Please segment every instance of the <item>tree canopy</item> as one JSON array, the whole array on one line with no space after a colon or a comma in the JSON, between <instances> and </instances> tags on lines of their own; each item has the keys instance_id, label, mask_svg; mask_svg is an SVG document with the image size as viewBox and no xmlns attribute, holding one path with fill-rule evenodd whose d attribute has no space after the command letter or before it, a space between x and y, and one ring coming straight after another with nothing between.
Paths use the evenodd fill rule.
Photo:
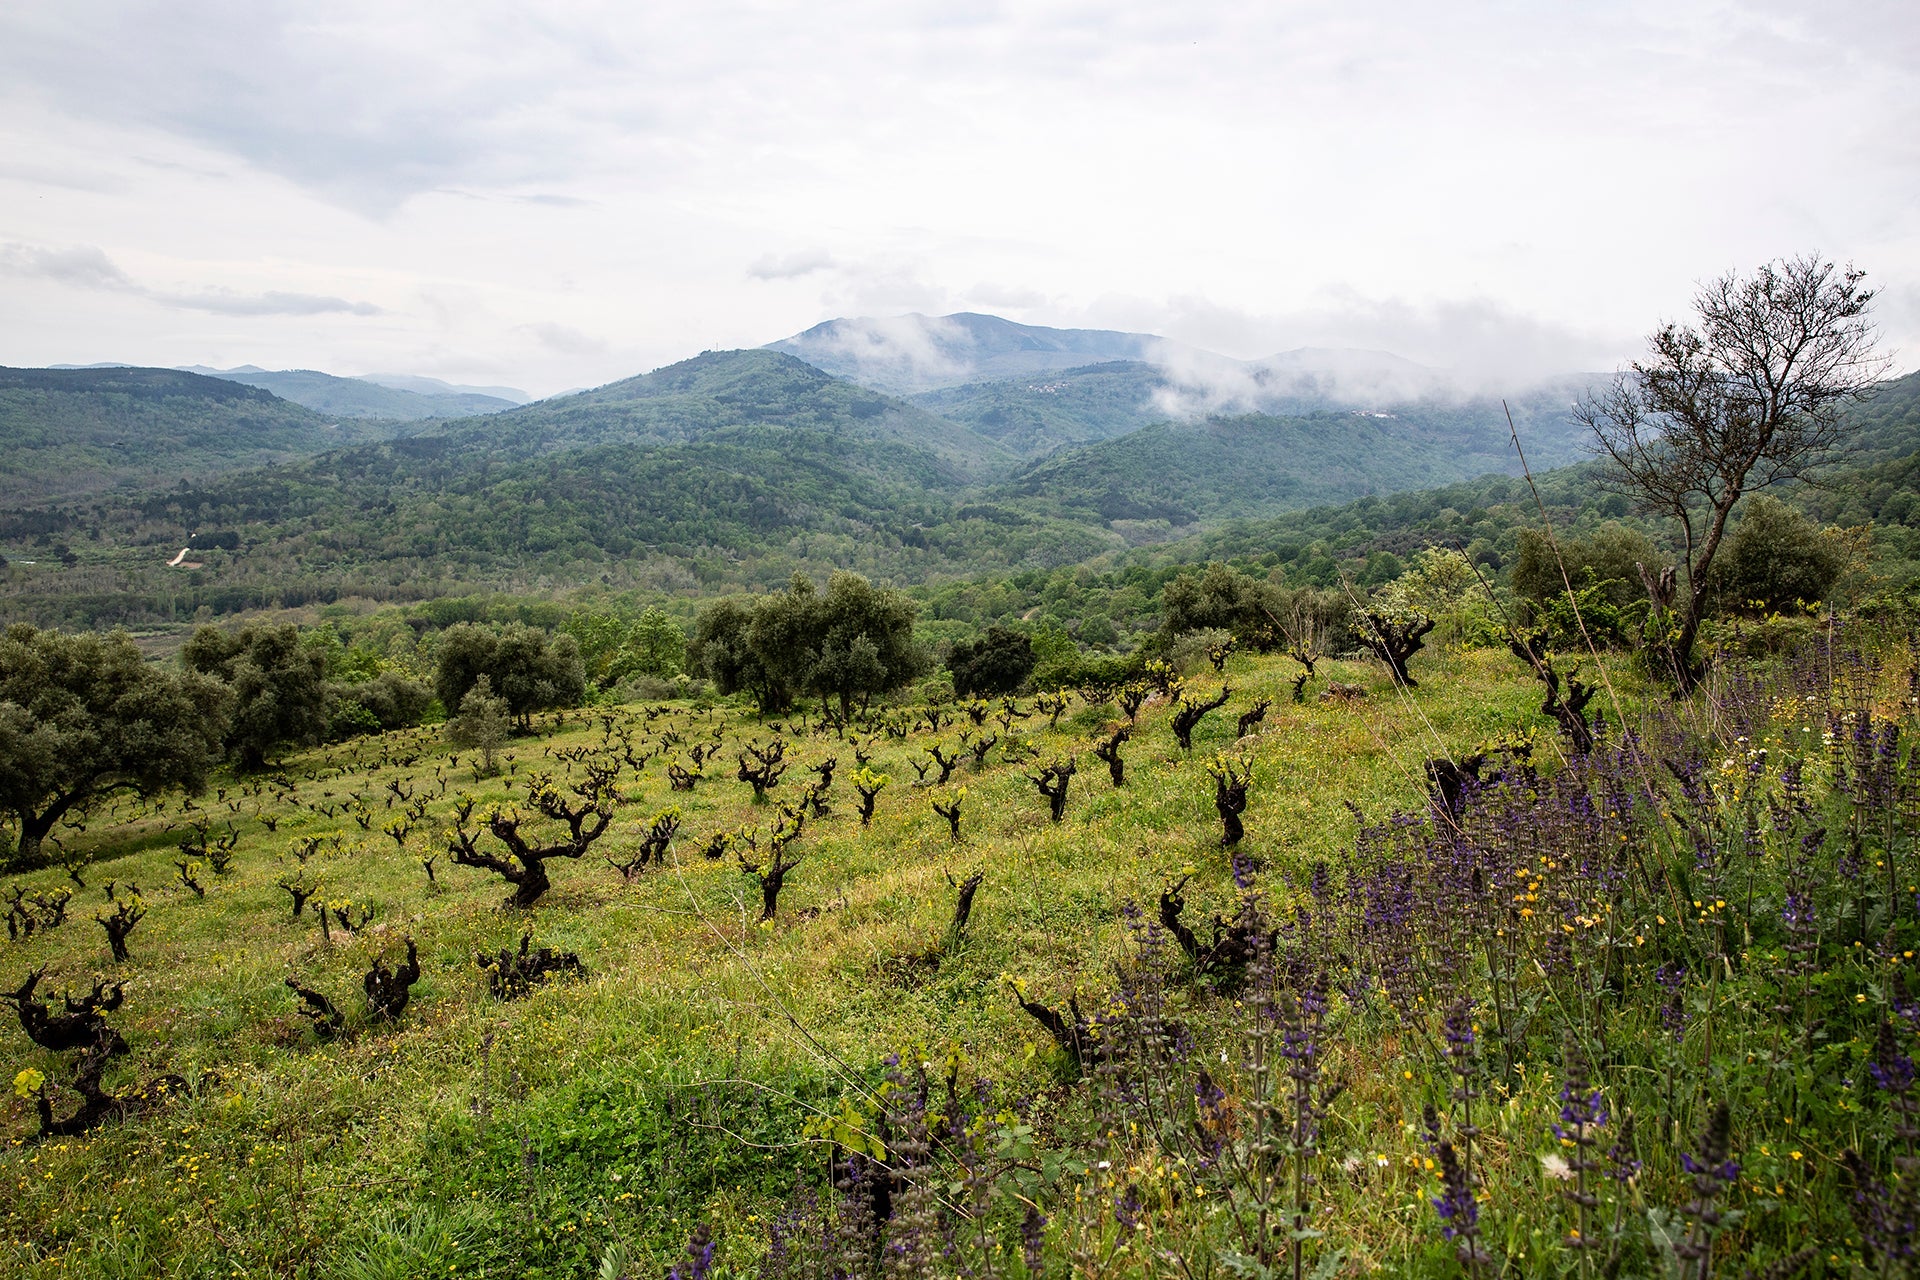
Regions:
<instances>
[{"instance_id":1,"label":"tree canopy","mask_svg":"<svg viewBox=\"0 0 1920 1280\"><path fill-rule=\"evenodd\" d=\"M838 571L822 593L803 574L796 574L786 590L755 598L734 597L711 604L699 617L689 656L699 671L713 679L723 694L746 690L767 713L783 710L802 692L838 701L842 715L849 714L854 701L903 686L929 669L928 657L913 638L915 606L897 591L875 587L861 575Z\"/></svg>"},{"instance_id":2,"label":"tree canopy","mask_svg":"<svg viewBox=\"0 0 1920 1280\"><path fill-rule=\"evenodd\" d=\"M572 635L554 635L522 623L510 623L498 630L464 622L450 628L442 635L436 657L435 692L451 716L459 711L463 698L483 675L489 678L492 692L504 701L523 732L529 728L534 711L578 705L585 695L586 678L578 644Z\"/></svg>"},{"instance_id":3,"label":"tree canopy","mask_svg":"<svg viewBox=\"0 0 1920 1280\"><path fill-rule=\"evenodd\" d=\"M227 742L245 770L264 768L269 753L284 743L304 745L322 740L329 728L326 657L319 649L303 644L297 627L290 624L279 626L250 625L232 633L210 626L200 627L180 653L186 669L223 680L233 695L233 708Z\"/></svg>"},{"instance_id":4,"label":"tree canopy","mask_svg":"<svg viewBox=\"0 0 1920 1280\"><path fill-rule=\"evenodd\" d=\"M15 623L0 638L0 804L17 819L20 835L19 859L28 865L39 859L42 842L57 821L122 788L150 794L176 787L197 792L220 757L228 726L229 694L218 682L193 672L179 673L147 664L126 634L73 636Z\"/></svg>"},{"instance_id":5,"label":"tree canopy","mask_svg":"<svg viewBox=\"0 0 1920 1280\"><path fill-rule=\"evenodd\" d=\"M990 627L977 639L955 642L948 661L956 694L962 697L1001 695L1015 692L1033 671L1037 658L1032 640L1023 633L998 625Z\"/></svg>"}]
</instances>

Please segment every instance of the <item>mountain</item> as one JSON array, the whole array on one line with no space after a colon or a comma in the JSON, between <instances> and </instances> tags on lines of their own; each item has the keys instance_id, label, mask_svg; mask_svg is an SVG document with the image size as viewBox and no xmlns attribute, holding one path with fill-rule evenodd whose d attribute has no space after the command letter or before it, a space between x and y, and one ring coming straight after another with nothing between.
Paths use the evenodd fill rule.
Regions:
<instances>
[{"instance_id":1,"label":"mountain","mask_svg":"<svg viewBox=\"0 0 1920 1280\"><path fill-rule=\"evenodd\" d=\"M96 621L126 621L207 601L219 613L355 594L388 599L479 588L532 590L591 581L683 590L778 583L797 568L851 567L905 581L971 564L1060 565L1121 544L1113 533L1037 516L965 513L963 499L978 483L1010 474L1016 459L968 430L774 351L716 352L577 395L447 425L438 433L344 448L301 461L40 513L0 512L0 539L97 530L76 548L83 562L111 566L117 586L113 599L70 597L53 569L7 583L8 615L68 621L79 608ZM190 536L204 566L190 581L164 564Z\"/></svg>"},{"instance_id":2,"label":"mountain","mask_svg":"<svg viewBox=\"0 0 1920 1280\"><path fill-rule=\"evenodd\" d=\"M151 487L41 503L0 508L0 547L16 565L0 577L0 618L67 626L131 625L358 598L397 601L490 590L546 595L589 587L697 596L846 567L926 591L965 618L985 608L1027 610L1041 585L1048 601L1079 598L1078 575L1228 556L1327 583L1338 570L1372 578L1433 540L1506 558L1520 524L1534 519L1532 490L1512 476L1487 475L1436 489L1418 487L1510 468L1504 413L1488 401L1159 423L1020 465L994 442L915 406L832 377L777 352L717 352L578 395L232 474L165 469ZM1879 467L1839 478L1848 522L1920 517L1920 379L1903 379L1855 414ZM1512 407L1557 526L1574 529L1629 513L1625 500L1594 489L1596 463L1545 473L1552 460L1576 455L1562 400L1544 392ZM313 416L249 387L161 371L120 369L60 376L174 384L216 394L305 424ZM1920 575L1920 545L1899 544L1909 565L1894 580ZM187 544L204 568L190 572L166 565ZM1116 620L1148 607L1144 597L1111 610ZM49 371L6 371L43 382Z\"/></svg>"},{"instance_id":3,"label":"mountain","mask_svg":"<svg viewBox=\"0 0 1920 1280\"><path fill-rule=\"evenodd\" d=\"M1461 465L1500 471L1513 462L1501 399L1462 393L1441 373L1383 353L1314 350L1288 353L1261 362L1183 361L1175 365L1111 362L1020 378L970 384L920 393L912 401L1030 459L1043 458L1059 449L1117 439L1152 424L1254 416L1290 418L1359 413L1399 425L1403 439L1428 433L1436 445L1449 443L1462 451ZM1574 376L1515 389L1508 397L1534 461L1551 466L1571 458L1576 440L1564 411L1594 379ZM1379 460L1388 470L1397 454Z\"/></svg>"},{"instance_id":4,"label":"mountain","mask_svg":"<svg viewBox=\"0 0 1920 1280\"><path fill-rule=\"evenodd\" d=\"M990 315L959 313L935 318L917 314L897 317L834 319L767 346L865 386L899 395L1112 361L1153 360L1176 354L1207 354L1152 335L1103 330L1058 329L1020 324Z\"/></svg>"},{"instance_id":5,"label":"mountain","mask_svg":"<svg viewBox=\"0 0 1920 1280\"><path fill-rule=\"evenodd\" d=\"M181 371L121 366L43 369L0 368L0 506L41 505L113 489L168 484L291 459L394 434L392 427L327 418L253 386Z\"/></svg>"},{"instance_id":6,"label":"mountain","mask_svg":"<svg viewBox=\"0 0 1920 1280\"><path fill-rule=\"evenodd\" d=\"M1066 449L1029 465L994 491L995 499L1064 518L1103 521L1167 521L1171 526L1268 516L1312 505L1431 487L1480 475L1519 470L1501 405L1483 402L1418 402L1388 410L1325 410L1297 416L1254 414L1155 424L1106 440ZM1555 466L1578 456L1579 439L1565 413L1568 401L1548 392L1513 404L1514 419L1537 467Z\"/></svg>"},{"instance_id":7,"label":"mountain","mask_svg":"<svg viewBox=\"0 0 1920 1280\"><path fill-rule=\"evenodd\" d=\"M403 387L372 379L345 378L311 370L266 371L250 365L224 370L195 365L187 371L261 388L293 403L336 418L412 421L434 418L461 418L513 408L522 401L450 387L431 379L410 379L419 386ZM427 390L428 385L446 390Z\"/></svg>"},{"instance_id":8,"label":"mountain","mask_svg":"<svg viewBox=\"0 0 1920 1280\"><path fill-rule=\"evenodd\" d=\"M1043 457L1062 447L1110 439L1169 418L1169 414L1155 399L1167 384L1161 367L1140 361L1113 361L1080 367L921 392L911 397L912 402L935 414L963 425L1023 458Z\"/></svg>"},{"instance_id":9,"label":"mountain","mask_svg":"<svg viewBox=\"0 0 1920 1280\"><path fill-rule=\"evenodd\" d=\"M829 374L790 355L765 349L711 352L636 377L570 395L550 398L484 420L446 428L466 442L512 453L541 453L607 443L681 443L703 439L715 430L756 426L825 432L922 451L947 464L954 480L1006 474L1018 458L983 436L915 406Z\"/></svg>"},{"instance_id":10,"label":"mountain","mask_svg":"<svg viewBox=\"0 0 1920 1280\"><path fill-rule=\"evenodd\" d=\"M531 402L535 398L518 388L502 386L478 386L451 384L436 378L404 374L378 373L357 376L358 380L426 395L474 395L505 400L517 405Z\"/></svg>"}]
</instances>

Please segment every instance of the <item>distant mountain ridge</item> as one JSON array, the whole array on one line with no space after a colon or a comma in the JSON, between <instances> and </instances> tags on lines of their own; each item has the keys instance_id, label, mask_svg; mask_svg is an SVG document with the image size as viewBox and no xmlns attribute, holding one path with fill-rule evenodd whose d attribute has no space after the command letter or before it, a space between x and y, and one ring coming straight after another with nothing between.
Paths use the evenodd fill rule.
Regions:
<instances>
[{"instance_id":1,"label":"distant mountain ridge","mask_svg":"<svg viewBox=\"0 0 1920 1280\"><path fill-rule=\"evenodd\" d=\"M1154 422L1256 414L1293 416L1331 409L1381 411L1416 402L1461 401L1585 387L1593 375L1514 379L1496 388L1383 350L1307 346L1245 361L1152 334L1027 326L986 314L836 318L769 345L852 382L912 399L933 411L951 416L1031 457L1061 443L1107 439Z\"/></svg>"},{"instance_id":2,"label":"distant mountain ridge","mask_svg":"<svg viewBox=\"0 0 1920 1280\"><path fill-rule=\"evenodd\" d=\"M694 442L719 429L751 426L829 431L878 444L894 442L943 461L957 479L1006 474L1020 459L964 425L938 417L910 403L861 386L784 353L762 349L707 352L644 374L445 428L465 442L518 453L544 453L599 444L665 444Z\"/></svg>"},{"instance_id":3,"label":"distant mountain ridge","mask_svg":"<svg viewBox=\"0 0 1920 1280\"><path fill-rule=\"evenodd\" d=\"M767 345L835 375L892 394L906 395L940 388L1105 362L1149 360L1164 348L1191 350L1152 335L1105 330L1061 329L1025 325L990 315L967 312L932 318L917 314L888 318L845 318L826 321L791 337Z\"/></svg>"},{"instance_id":4,"label":"distant mountain ridge","mask_svg":"<svg viewBox=\"0 0 1920 1280\"><path fill-rule=\"evenodd\" d=\"M225 370L193 365L186 371L262 388L288 401L334 417L410 421L434 418L462 418L508 410L524 402L472 389L455 388L438 380L397 375L345 378L313 370L265 370L249 365Z\"/></svg>"}]
</instances>

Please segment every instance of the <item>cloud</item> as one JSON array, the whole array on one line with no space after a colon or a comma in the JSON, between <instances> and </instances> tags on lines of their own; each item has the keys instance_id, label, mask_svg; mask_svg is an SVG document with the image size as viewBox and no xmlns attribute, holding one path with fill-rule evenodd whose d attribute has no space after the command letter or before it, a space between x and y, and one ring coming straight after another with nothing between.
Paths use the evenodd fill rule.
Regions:
<instances>
[{"instance_id":1,"label":"cloud","mask_svg":"<svg viewBox=\"0 0 1920 1280\"><path fill-rule=\"evenodd\" d=\"M278 291L270 291L259 294L238 294L223 290L213 290L197 293L166 293L142 290L143 295L170 306L228 316L309 316L335 313L368 316L384 314L382 309L370 303L351 301L337 297Z\"/></svg>"},{"instance_id":2,"label":"cloud","mask_svg":"<svg viewBox=\"0 0 1920 1280\"><path fill-rule=\"evenodd\" d=\"M609 350L607 343L580 330L554 322L537 322L518 326L521 330L531 334L546 348L558 354L573 356L584 356L604 354Z\"/></svg>"},{"instance_id":3,"label":"cloud","mask_svg":"<svg viewBox=\"0 0 1920 1280\"><path fill-rule=\"evenodd\" d=\"M793 341L793 350L799 357L871 385L906 390L955 379L972 369L972 340L965 328L946 318L912 314L899 316L840 320Z\"/></svg>"},{"instance_id":4,"label":"cloud","mask_svg":"<svg viewBox=\"0 0 1920 1280\"><path fill-rule=\"evenodd\" d=\"M748 278L765 281L798 279L814 273L833 269L838 265L832 255L823 250L805 250L783 255L766 254L755 260L747 269Z\"/></svg>"},{"instance_id":5,"label":"cloud","mask_svg":"<svg viewBox=\"0 0 1920 1280\"><path fill-rule=\"evenodd\" d=\"M83 246L67 249L52 249L15 243L0 245L0 269L11 275L43 279L72 287L139 293L139 288L99 247Z\"/></svg>"},{"instance_id":6,"label":"cloud","mask_svg":"<svg viewBox=\"0 0 1920 1280\"><path fill-rule=\"evenodd\" d=\"M230 316L309 316L336 313L366 316L383 314L381 307L331 296L282 291L249 294L220 289L180 292L157 289L137 283L96 245L59 249L10 243L0 246L0 272L20 277L40 279L73 288L120 293L143 298L164 306Z\"/></svg>"}]
</instances>

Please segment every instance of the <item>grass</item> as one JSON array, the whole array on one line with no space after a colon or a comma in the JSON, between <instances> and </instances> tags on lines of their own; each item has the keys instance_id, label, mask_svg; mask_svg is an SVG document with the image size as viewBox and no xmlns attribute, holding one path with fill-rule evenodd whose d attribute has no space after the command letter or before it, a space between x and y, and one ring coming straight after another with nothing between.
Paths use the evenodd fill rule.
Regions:
<instances>
[{"instance_id":1,"label":"grass","mask_svg":"<svg viewBox=\"0 0 1920 1280\"><path fill-rule=\"evenodd\" d=\"M1114 790L1086 744L1114 709L1078 708L1054 731L1035 718L1016 729L1044 757L1080 753L1065 822L1048 823L1044 799L996 747L983 771L962 764L963 840L953 843L906 762L958 728L876 743L873 767L892 777L868 830L854 817L851 749L822 733L803 736L776 799L798 792L804 766L838 755L833 815L810 825L775 921L757 924L758 888L736 865L697 856L712 831L771 822L722 751L692 794L669 794L660 758L629 782L615 827L586 860L553 862L555 887L533 911L507 914L498 878L439 860L433 885L422 871L459 792L510 805L535 767L565 772L549 753L601 743L603 726L575 715L563 731L516 743L512 775L477 784L425 730L374 738L286 760L292 803L245 795L242 779L195 813L125 804L66 839L94 856L67 923L6 949L8 975L47 965L54 988L124 977L127 1003L113 1019L134 1047L108 1085L174 1071L194 1092L162 1111L79 1138L34 1144L31 1103L12 1099L1 1160L6 1270L18 1275L584 1274L611 1243L662 1261L703 1218L749 1233L778 1206L806 1155L802 1127L895 1050L952 1043L1018 1089L1057 1093L1057 1063L1002 981L1011 974L1049 1002L1105 986L1126 939L1117 913L1194 868L1194 907L1228 912L1233 900L1203 761L1232 737L1234 716L1255 694L1275 699L1263 731L1245 745L1257 761L1246 850L1278 872L1337 858L1353 837L1349 803L1371 814L1417 802L1421 759L1539 726L1534 695L1506 656L1474 651L1428 659L1420 691L1402 695L1366 666L1327 663L1326 676L1369 688L1359 704L1289 703L1287 664L1241 655L1228 665L1234 700L1201 724L1187 759L1152 705L1127 752L1129 786ZM281 981L291 973L357 1011L359 977L377 954L397 959L404 935L418 940L423 976L402 1022L317 1043ZM526 928L538 943L578 952L590 975L506 1005L489 997L473 954L515 945ZM275 883L298 869L290 848L313 835L339 841L306 863L324 898L374 904L371 924L326 938ZM242 832L232 874L201 873L204 901L172 882L180 828L202 815ZM986 874L967 940L922 981L903 985L888 965L941 939L957 878ZM654 813L673 802L685 815L671 865L627 883L597 855L632 847ZM151 910L130 938L131 963L113 966L92 915L106 880L138 883ZM390 780L436 796L402 852L379 830ZM720 725L729 744L772 731L739 711L674 707L651 727ZM67 1077L60 1060L13 1031L5 1039L11 1068ZM358 791L377 809L371 831L315 811ZM24 879L53 888L57 871Z\"/></svg>"}]
</instances>

